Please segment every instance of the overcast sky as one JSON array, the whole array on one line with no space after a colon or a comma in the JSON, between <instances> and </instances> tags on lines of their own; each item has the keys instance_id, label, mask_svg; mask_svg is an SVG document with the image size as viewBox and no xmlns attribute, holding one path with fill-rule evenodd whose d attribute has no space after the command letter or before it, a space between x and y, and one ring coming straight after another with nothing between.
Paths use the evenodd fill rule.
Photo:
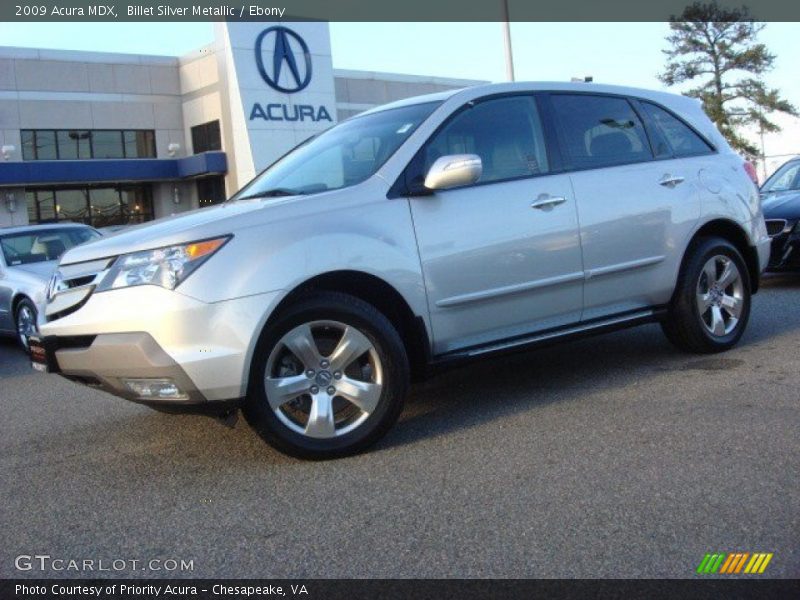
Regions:
<instances>
[{"instance_id":1,"label":"overcast sky","mask_svg":"<svg viewBox=\"0 0 800 600\"><path fill-rule=\"evenodd\" d=\"M505 77L501 23L331 23L334 68L338 68L502 81ZM599 82L654 88L663 88L655 76L664 66L663 50L668 27L665 23L513 23L512 32L517 80L568 80L573 76L591 75ZM213 40L213 24L207 23L0 23L0 45L174 55L185 54ZM800 55L800 23L769 23L760 38L778 56L775 69L768 77L769 84L779 87L790 101L800 106L800 80L797 62Z\"/></svg>"}]
</instances>

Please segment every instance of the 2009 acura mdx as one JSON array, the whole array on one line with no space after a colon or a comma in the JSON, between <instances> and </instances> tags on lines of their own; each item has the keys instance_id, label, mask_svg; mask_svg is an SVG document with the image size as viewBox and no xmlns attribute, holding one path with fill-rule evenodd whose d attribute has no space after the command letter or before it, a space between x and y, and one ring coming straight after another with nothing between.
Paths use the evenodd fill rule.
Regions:
<instances>
[{"instance_id":1,"label":"2009 acura mdx","mask_svg":"<svg viewBox=\"0 0 800 600\"><path fill-rule=\"evenodd\" d=\"M757 189L743 160L734 153L695 100L659 92L591 84L519 83L483 86L400 101L346 120L288 153L222 205L155 222L66 252L50 287L41 340L33 341L33 364L119 396L166 410L231 411L239 406L262 437L281 451L302 457L323 458L355 453L379 439L398 417L411 379L434 365L659 320L668 338L681 349L706 354L734 346L744 331L770 246Z\"/></svg>"}]
</instances>

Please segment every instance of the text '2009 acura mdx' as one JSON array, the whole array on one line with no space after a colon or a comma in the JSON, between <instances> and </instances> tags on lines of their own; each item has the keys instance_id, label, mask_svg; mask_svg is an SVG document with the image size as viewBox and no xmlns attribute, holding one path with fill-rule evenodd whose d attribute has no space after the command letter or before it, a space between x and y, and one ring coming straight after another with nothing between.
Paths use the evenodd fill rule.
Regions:
<instances>
[{"instance_id":1,"label":"text '2009 acura mdx'","mask_svg":"<svg viewBox=\"0 0 800 600\"><path fill-rule=\"evenodd\" d=\"M757 189L743 160L734 153L694 99L659 92L590 84L517 83L492 85L410 99L371 110L337 125L282 157L224 204L165 219L66 252L52 283L40 338L33 343L33 365L154 408L225 413L240 407L258 434L281 451L301 457L324 458L356 453L381 437L399 417L410 379L436 365L657 320L670 340L682 350L704 353L727 350L741 338L770 246Z\"/></svg>"}]
</instances>

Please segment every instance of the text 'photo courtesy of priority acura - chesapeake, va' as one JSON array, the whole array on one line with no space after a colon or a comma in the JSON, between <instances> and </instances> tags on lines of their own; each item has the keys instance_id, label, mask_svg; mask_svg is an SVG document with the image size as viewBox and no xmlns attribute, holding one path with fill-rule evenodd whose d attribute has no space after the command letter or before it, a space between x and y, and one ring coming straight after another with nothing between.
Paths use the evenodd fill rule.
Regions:
<instances>
[{"instance_id":1,"label":"text 'photo courtesy of priority acura - chesapeake, va'","mask_svg":"<svg viewBox=\"0 0 800 600\"><path fill-rule=\"evenodd\" d=\"M677 348L692 353L716 353L735 346L747 326L753 296L769 259L770 245L753 168L734 152L695 99L656 91L581 82L491 84L405 99L358 114L297 145L224 203L138 226L67 250L50 282L38 334L29 339L32 361L38 369L165 411L193 411L225 416L239 409L263 439L284 453L306 458L331 458L360 452L381 438L398 418L411 382L448 365L533 346L657 321Z\"/></svg>"}]
</instances>

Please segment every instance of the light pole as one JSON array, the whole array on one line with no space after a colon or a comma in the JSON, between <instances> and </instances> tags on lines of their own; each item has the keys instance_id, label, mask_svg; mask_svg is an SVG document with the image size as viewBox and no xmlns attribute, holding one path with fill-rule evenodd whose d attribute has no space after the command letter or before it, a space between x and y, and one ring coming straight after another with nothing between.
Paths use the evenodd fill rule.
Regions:
<instances>
[{"instance_id":1,"label":"light pole","mask_svg":"<svg viewBox=\"0 0 800 600\"><path fill-rule=\"evenodd\" d=\"M503 14L504 20L503 24L505 56L506 72L507 80L512 82L515 81L513 57L509 15L508 0L503 0Z\"/></svg>"}]
</instances>

